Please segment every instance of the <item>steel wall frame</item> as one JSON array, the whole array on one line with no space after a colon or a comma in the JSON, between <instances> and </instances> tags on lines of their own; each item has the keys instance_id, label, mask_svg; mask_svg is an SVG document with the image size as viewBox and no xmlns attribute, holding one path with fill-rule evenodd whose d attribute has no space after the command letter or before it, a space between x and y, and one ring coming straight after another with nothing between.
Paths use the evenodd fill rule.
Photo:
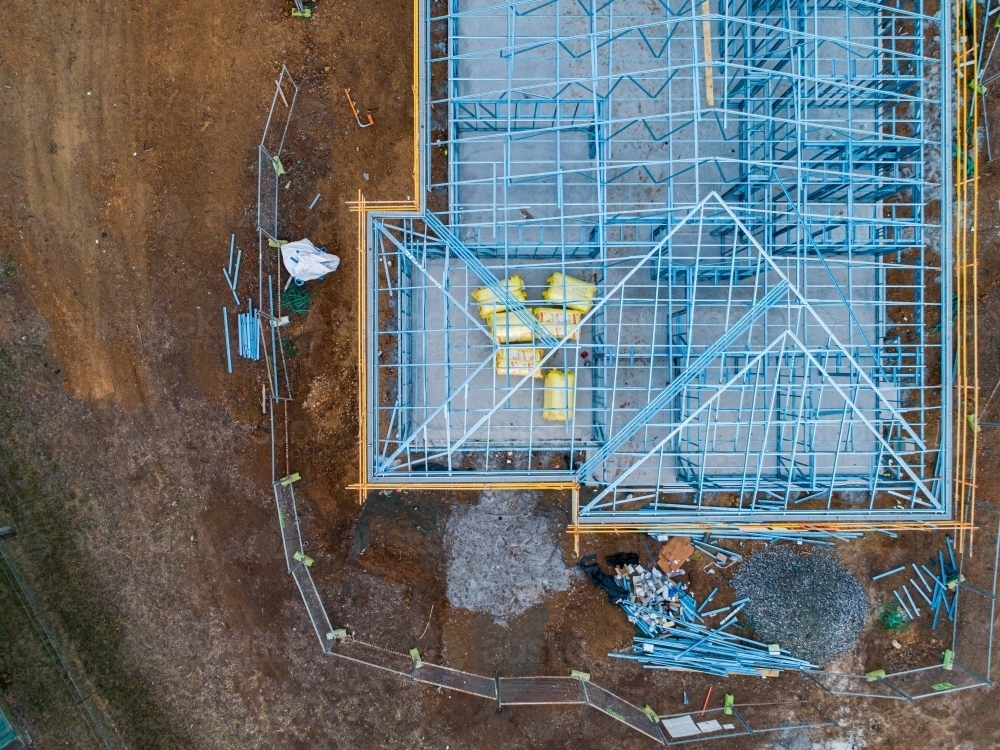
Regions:
<instances>
[{"instance_id":1,"label":"steel wall frame","mask_svg":"<svg viewBox=\"0 0 1000 750\"><path fill-rule=\"evenodd\" d=\"M870 422L869 467L861 473L837 470L838 457L851 454L849 438L827 451L833 463L832 473L800 468L809 462L818 462L801 430L810 420L780 418L763 432L776 431L789 437L765 438L759 452L774 454L765 486L761 487L762 460L756 472L732 472L729 477L698 470L705 453L684 460L679 444L698 445L697 433L720 429L709 409L706 423L696 424L687 435L674 437L671 471L687 471L683 481L663 481L662 472L634 486L608 475L609 458L632 465L664 456L662 440L648 441L649 434L665 424L675 427L682 421L677 415L714 397L720 400L718 384L706 383L704 375L638 428L647 437L621 455L601 457L600 448L621 424L600 414L614 412L614 388L612 384L623 366L624 348L607 336L608 320L592 326L591 343L596 353L608 352L592 370L591 407L591 434L584 439L546 442L532 425L531 406L524 413L525 438L519 442L488 434L498 402L510 401L505 391L517 389L507 384L490 388L493 405L472 416L484 418L486 433L481 441L469 435L405 455L398 442L388 453L389 433L413 422L411 391L434 379L413 365L414 339L430 330L409 315L407 330L399 327L404 314L386 323L378 306L393 291L398 298L455 283L449 273L428 273L412 288L401 282L403 247L437 256L436 260L455 265L448 271L465 275L464 287L478 284L458 262L455 241L473 257L480 258L497 277L524 268L571 270L587 261L596 268L605 294L610 284L604 281L610 269L653 248L652 262L666 268L667 284L655 278L643 285L658 294L663 290L677 291L678 256L697 259L715 252L708 241L686 242L687 251L663 240L667 237L677 238L685 210L688 216L702 204L666 203L657 211L641 206L629 215L600 213L589 235L594 247L586 247L586 232L580 233L578 243L566 241L568 225L582 217L567 210L548 223L531 218L483 221L465 218L456 202L463 192L489 184L493 196L505 180L494 179L496 161L487 175L467 177L478 161L473 150L472 162L463 161L463 153L502 131L508 145L548 135L569 141L583 134L592 141L591 151L602 153L622 142L624 130L641 126L655 142L654 128L674 115L633 118L628 124L607 114L615 101L598 97L596 85L591 87L592 103L566 93L572 82L563 85L564 98L515 98L529 95L516 86L487 93L493 98L462 96L463 87L475 84L475 77L464 75L462 65L489 49L490 36L476 38L471 52L461 49L463 27L480 10L467 10L452 2L448 13L432 18L426 4L421 6L420 37L419 83L414 90L421 92L420 153L416 166L430 197L447 195L449 208L441 215L451 239L442 237L413 214L428 199L418 190L419 203L399 206L399 212L380 216L374 206L365 213L363 251L367 279L364 289L368 319L367 365L363 371L367 392L364 474L361 483L400 486L553 485L592 484L607 502L584 502L580 519L590 524L609 523L627 524L666 520L726 522L750 519L771 522L833 521L912 522L924 520L944 521L951 517L950 456L947 449L951 422L949 380L951 309L933 300L950 297L950 241L947 217L935 226L922 213L928 190L950 195L950 174L947 151L939 148L950 132L948 85L941 85L938 94L920 89L922 77L940 75L949 54L947 22L922 13L919 3L910 6L829 2L797 6L815 11L807 20L817 24L821 10L837 9L845 15L845 29L852 26L851 14L864 7L872 12L870 37L883 40L878 45L848 40L840 46L846 49L854 45L854 59L845 51L845 64L868 66L849 81L807 74L810 63L815 68L823 62L800 52L822 50L823 36L803 27L790 3L725 3L718 13L701 14L698 8L686 4L676 13L664 4L666 19L614 29L615 39L638 34L650 52L657 27L670 28L659 37L665 51L687 27L687 42L698 43L705 24L718 29L719 60L697 60L686 67L691 98L702 97L700 76L710 69L718 76L721 108L690 108L688 126L672 123L674 132L714 118L721 134L734 127L740 132L741 158L719 168L717 156L685 167L695 184L702 184L699 172L708 162L716 171L731 170L724 184L729 185L714 216L701 215L699 232L713 232L731 245L727 260L757 252L774 267L795 273L794 281L806 281L799 301L825 310L838 302L810 294L809 277L826 273L827 297L832 290L846 304L851 321L836 330L850 340L846 346L833 348L842 361L845 354L857 364L850 376L855 392L862 377L870 381L868 400L879 407L858 406L851 430ZM847 134L847 142L815 144L807 166L802 155L787 158L797 147L779 147L794 130L795 115L801 114L801 103L788 111L794 116L775 116L775 109L785 105L796 85L814 100L832 96L833 104L848 104L848 127L839 127L828 121L810 128L816 132ZM808 228L811 222L831 219L832 204L821 204L835 194L848 196L846 205L867 205L866 210L846 217L839 226L848 226L838 241L829 231L815 237ZM532 55L547 44L556 49L555 68L563 51L584 39L594 48L599 32L536 39L535 50L519 52ZM796 356L806 361L805 378L810 367L828 381L821 365L831 353L829 339L816 345L805 341L805 350ZM802 408L809 397L825 399L823 387L802 386L801 375L797 385L787 387L783 397ZM536 13L548 5L565 11L556 0L544 3L510 3L493 6L511 15ZM928 24L941 28L942 54L930 58L920 47ZM398 358L387 367L378 363L376 342L393 341L400 356L412 358L409 365ZM534 183L554 176L559 184L587 169L548 170L529 172ZM551 471L538 465L560 451L567 454L575 470ZM522 244L493 245L488 224L516 233ZM927 364L927 355L940 364L943 388L919 379ZM886 382L896 382L896 405L915 397L917 406L895 407L880 394ZM716 382L726 373L739 373L739 352L722 354L731 364L716 366ZM756 46L769 45L770 52L750 66L747 38L756 34ZM857 282L851 280L852 268L860 268L871 277L863 284L869 291L854 299ZM770 189L750 200L762 164L770 177ZM749 149L764 123L763 143L772 155L769 162ZM672 170L683 158L652 164L636 164L624 171L634 174L666 165ZM467 336L478 331L472 323L465 323L439 332L442 336ZM769 223L757 204L783 205L770 213L785 217L782 223ZM773 52L777 38L794 41L783 62ZM925 162L941 159L940 182L924 174ZM771 425L781 409L760 409L744 387L742 399L750 399L749 406L769 415ZM431 80L443 63L449 69L446 90ZM447 306L467 305L466 290L459 285ZM764 16L764 20L736 20L729 14L738 9ZM940 128L940 140L928 145L919 128ZM782 440L790 440L791 463L781 468ZM441 107L447 107L447 139L439 139ZM584 473L577 469L576 449L592 459ZM552 244L546 240L547 227L559 225L560 241ZM508 68L520 49L507 42L496 49L508 49ZM502 463L507 449L519 453L514 468ZM769 107L767 116L746 116L744 111L762 107ZM929 224L937 246L928 250L924 236ZM730 277L729 307L741 291ZM446 153L448 175L442 182L439 164ZM908 224L908 235L886 228L894 224ZM491 346L487 335L477 344L485 355ZM854 115L864 104L879 115ZM688 293L696 292L704 277L687 284ZM792 306L784 299L782 315L790 319ZM524 235L534 222L535 239L526 242ZM776 363L757 371L766 380ZM646 390L647 404L657 395L651 384ZM889 136L878 135L872 146L872 130L889 131ZM900 289L913 301L892 298ZM748 84L747 71L764 80ZM861 491L863 501L840 490ZM849 392L841 390L841 404L850 401ZM899 316L907 313L917 319L903 323ZM490 355L477 361L489 370ZM746 91L756 85L757 98L747 96ZM406 370L405 380L388 369ZM686 187L673 176L676 192ZM838 282L837 273L847 273L847 282ZM393 234L408 240L385 242ZM939 439L933 432L941 425L946 425ZM793 57L799 68L785 70ZM620 293L617 301L621 308L627 295ZM935 254L944 259L942 266L934 264ZM378 463L395 451L393 461ZM593 117L592 125L584 126L583 118ZM669 93L670 78L660 86ZM865 125L865 117L882 125ZM816 271L802 271L800 267L812 265ZM769 289L773 278L759 283ZM702 452L708 445L708 439L700 440ZM609 188L602 177L600 192ZM860 125L852 125L849 117L856 117ZM921 483L931 491L920 494ZM900 29L909 23L909 35ZM478 209L466 207L466 215ZM693 347L688 341L688 360ZM448 29L443 40L441 27ZM869 316L863 324L859 315ZM491 213L499 209L495 201Z\"/></svg>"}]
</instances>

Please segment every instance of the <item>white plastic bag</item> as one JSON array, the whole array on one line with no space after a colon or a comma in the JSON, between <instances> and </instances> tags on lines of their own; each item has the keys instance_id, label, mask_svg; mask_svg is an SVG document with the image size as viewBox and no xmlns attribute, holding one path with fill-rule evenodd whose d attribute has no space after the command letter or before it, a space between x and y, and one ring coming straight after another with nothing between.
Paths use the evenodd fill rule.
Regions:
<instances>
[{"instance_id":1,"label":"white plastic bag","mask_svg":"<svg viewBox=\"0 0 1000 750\"><path fill-rule=\"evenodd\" d=\"M308 238L282 245L281 250L284 266L294 279L299 282L303 282L321 278L328 273L336 271L340 263L339 257L319 250Z\"/></svg>"}]
</instances>

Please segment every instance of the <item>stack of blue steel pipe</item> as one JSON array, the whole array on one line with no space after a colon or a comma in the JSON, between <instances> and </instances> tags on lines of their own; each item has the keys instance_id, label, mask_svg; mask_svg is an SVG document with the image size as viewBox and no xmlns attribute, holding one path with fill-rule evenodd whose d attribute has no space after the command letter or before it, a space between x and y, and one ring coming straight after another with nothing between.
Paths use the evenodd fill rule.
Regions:
<instances>
[{"instance_id":1,"label":"stack of blue steel pipe","mask_svg":"<svg viewBox=\"0 0 1000 750\"><path fill-rule=\"evenodd\" d=\"M831 532L819 530L789 531L774 530L748 531L733 529L718 528L711 531L710 538L718 540L760 541L770 543L784 541L799 544L807 543L833 546L838 541L844 541L864 537L864 531L845 531ZM662 542L667 536L680 535L686 535L696 538L703 537L706 542L708 538L701 529L695 528L689 529L679 528L668 533L654 532L650 534Z\"/></svg>"},{"instance_id":2,"label":"stack of blue steel pipe","mask_svg":"<svg viewBox=\"0 0 1000 750\"><path fill-rule=\"evenodd\" d=\"M625 601L620 601L619 605L625 612L627 617L637 628L640 632L649 637L655 637L672 626L675 620L669 613L660 611L654 608Z\"/></svg>"},{"instance_id":3,"label":"stack of blue steel pipe","mask_svg":"<svg viewBox=\"0 0 1000 750\"><path fill-rule=\"evenodd\" d=\"M238 323L239 355L244 358L256 361L260 359L260 324L259 320L252 310L252 301L249 301L250 312L238 315Z\"/></svg>"},{"instance_id":4,"label":"stack of blue steel pipe","mask_svg":"<svg viewBox=\"0 0 1000 750\"><path fill-rule=\"evenodd\" d=\"M865 536L863 532L791 531L787 532L773 531L731 531L712 531L712 538L723 539L773 542L780 541L785 541L799 544L804 543L834 545L836 540L845 541Z\"/></svg>"},{"instance_id":5,"label":"stack of blue steel pipe","mask_svg":"<svg viewBox=\"0 0 1000 750\"><path fill-rule=\"evenodd\" d=\"M725 632L721 629L712 630L693 623L675 622L668 635L660 638L633 637L632 653L609 653L611 657L639 661L644 668L699 672L723 677L734 675L768 676L783 671L806 671L818 668L815 664L794 657L786 650Z\"/></svg>"}]
</instances>

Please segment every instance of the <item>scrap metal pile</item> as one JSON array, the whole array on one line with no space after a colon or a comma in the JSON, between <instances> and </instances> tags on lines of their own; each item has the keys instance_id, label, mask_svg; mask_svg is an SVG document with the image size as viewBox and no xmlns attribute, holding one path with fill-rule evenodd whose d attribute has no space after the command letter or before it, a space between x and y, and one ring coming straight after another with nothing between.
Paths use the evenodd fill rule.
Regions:
<instances>
[{"instance_id":1,"label":"scrap metal pile","mask_svg":"<svg viewBox=\"0 0 1000 750\"><path fill-rule=\"evenodd\" d=\"M621 607L641 635L634 637L630 653L612 653L608 656L639 661L645 668L701 672L721 676L740 674L768 677L780 675L782 671L816 669L816 664L793 656L778 644L768 644L725 632L738 623L736 617L748 603L750 598L740 599L729 605L708 610L708 606L719 591L717 586L699 603L689 592L688 584L682 579L686 572L681 568L697 547L718 563L720 557L735 562L742 560L740 556L704 542L683 537L673 537L662 548L655 567L649 570L638 564L638 555L621 553L606 558L616 573L612 576L601 571L594 555L584 559L580 565L593 582L607 592L612 603ZM707 625L709 618L722 616L714 628Z\"/></svg>"},{"instance_id":2,"label":"scrap metal pile","mask_svg":"<svg viewBox=\"0 0 1000 750\"><path fill-rule=\"evenodd\" d=\"M619 603L630 621L642 632L651 637L658 636L679 622L688 623L696 619L705 622L697 612L697 602L688 592L686 584L672 579L655 568L647 571L640 565L616 568L615 581L630 594Z\"/></svg>"},{"instance_id":3,"label":"scrap metal pile","mask_svg":"<svg viewBox=\"0 0 1000 750\"><path fill-rule=\"evenodd\" d=\"M644 668L699 672L720 676L728 676L736 674L767 677L778 677L783 671L816 669L817 665L794 657L786 650L775 644L769 645L724 631L734 623L714 629L706 628L694 623L677 623L661 638L633 638L632 653L609 653L610 657L635 660L643 664Z\"/></svg>"},{"instance_id":4,"label":"scrap metal pile","mask_svg":"<svg viewBox=\"0 0 1000 750\"><path fill-rule=\"evenodd\" d=\"M915 600L905 582L901 588L891 591L901 613L910 621L918 619L924 611L932 618L931 629L937 629L940 616L943 612L949 620L954 620L957 607L957 590L959 583L964 580L956 563L953 544L950 538L946 536L947 561L943 550L938 550L935 557L930 558L930 566L922 564L918 567L915 562L910 565L917 578L909 577L909 584L919 597ZM874 576L872 580L877 581L909 570L905 564ZM927 610L921 610L920 599L927 604Z\"/></svg>"}]
</instances>

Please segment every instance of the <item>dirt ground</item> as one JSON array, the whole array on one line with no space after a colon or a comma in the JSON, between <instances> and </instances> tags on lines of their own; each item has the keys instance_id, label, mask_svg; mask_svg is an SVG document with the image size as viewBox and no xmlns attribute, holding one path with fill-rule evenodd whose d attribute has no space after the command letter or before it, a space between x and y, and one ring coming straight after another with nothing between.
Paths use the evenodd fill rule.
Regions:
<instances>
[{"instance_id":1,"label":"dirt ground","mask_svg":"<svg viewBox=\"0 0 1000 750\"><path fill-rule=\"evenodd\" d=\"M839 722L837 730L759 738L746 748L979 748L1000 746L1000 720L989 693L974 690L917 704L826 700L803 680L718 680L647 672L605 655L630 643L630 625L585 579L501 626L492 617L451 608L445 600L443 531L451 506L473 497L391 493L374 495L363 509L349 484L356 479L355 224L346 204L361 188L370 200L402 200L412 196L411 23L410 0L318 1L313 20L290 19L291 1L98 0L47 5L14 0L0 12L0 256L0 523L11 517L22 530L33 581L93 680L124 748L641 748L650 743L592 710L546 707L498 710L491 702L439 691L321 655L294 584L285 572L269 476L269 432L260 410L261 373L237 363L235 375L225 375L220 306L232 301L220 275L231 231L251 259L244 278L255 275L256 150L279 70L285 63L302 88L283 161L289 173L281 189L285 234L310 237L343 258L340 270L317 286L308 316L295 318L288 334L298 354L290 359L297 400L289 407L292 469L305 477L298 490L315 579L335 624L352 627L372 643L399 651L417 645L428 660L488 675L564 674L580 668L627 700L668 713L682 710L681 693L734 692L739 702L811 695ZM981 383L987 393L1000 378L1000 174L986 166L980 216ZM914 535L895 542L879 537L838 550L852 568L865 573L938 547L942 537ZM898 655L880 634L869 635L852 657L855 668L927 663L941 643L915 628ZM65 746L39 709L17 701L17 687L0 678L0 688L41 747ZM636 538L584 538L581 552L643 551ZM999 433L987 425L981 434L981 477L998 464ZM565 496L539 496L539 512L560 525L569 518ZM346 86L377 122L359 130L342 94ZM1000 486L986 481L979 497L1000 504ZM712 580L698 571L694 589L704 595ZM982 419L1000 422L1000 397ZM571 540L559 539L571 563Z\"/></svg>"}]
</instances>

